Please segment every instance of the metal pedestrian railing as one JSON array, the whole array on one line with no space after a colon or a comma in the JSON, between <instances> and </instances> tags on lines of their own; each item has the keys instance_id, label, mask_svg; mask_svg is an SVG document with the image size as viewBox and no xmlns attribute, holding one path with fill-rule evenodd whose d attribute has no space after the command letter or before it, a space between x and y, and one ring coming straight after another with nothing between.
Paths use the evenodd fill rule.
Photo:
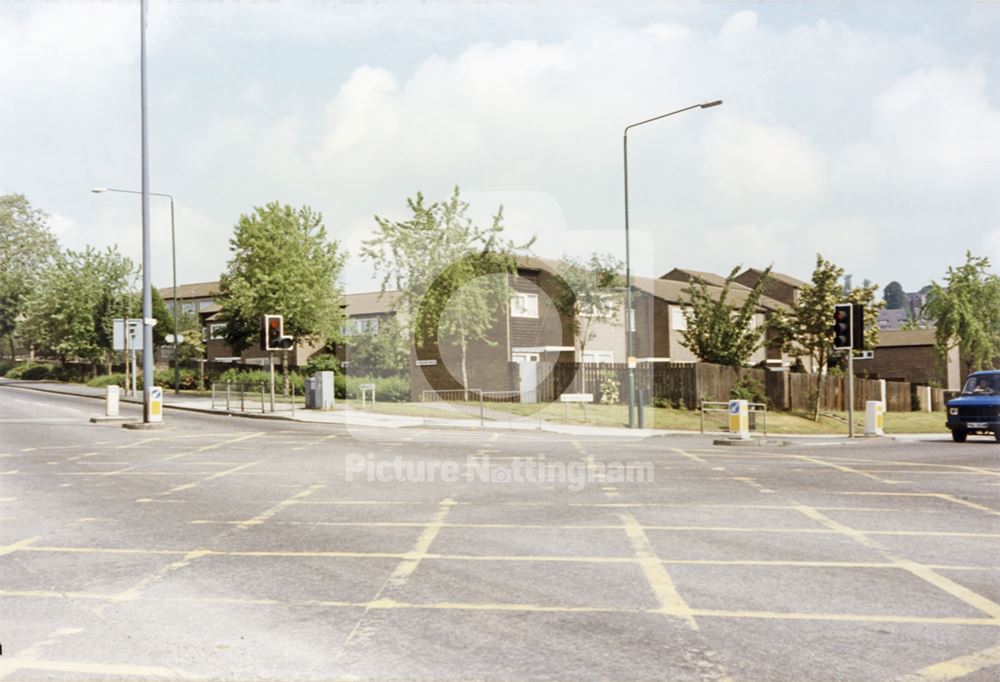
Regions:
<instances>
[{"instance_id":1,"label":"metal pedestrian railing","mask_svg":"<svg viewBox=\"0 0 1000 682\"><path fill-rule=\"evenodd\" d=\"M729 402L702 401L700 405L700 433L706 433L706 414L712 415L718 413L725 413L726 417L722 421L720 428L714 429L710 428L710 432L729 432L728 422ZM749 409L749 427L751 432L760 431L763 435L767 436L767 403L751 403L747 404ZM713 417L709 416L709 427L715 426Z\"/></svg>"},{"instance_id":2,"label":"metal pedestrian railing","mask_svg":"<svg viewBox=\"0 0 1000 682\"><path fill-rule=\"evenodd\" d=\"M296 406L296 399L294 383L290 385L290 396L272 395L269 386L263 383L223 382L213 382L211 386L211 408L223 410L227 412L254 413L259 413L263 414L281 412L289 412L294 414Z\"/></svg>"}]
</instances>

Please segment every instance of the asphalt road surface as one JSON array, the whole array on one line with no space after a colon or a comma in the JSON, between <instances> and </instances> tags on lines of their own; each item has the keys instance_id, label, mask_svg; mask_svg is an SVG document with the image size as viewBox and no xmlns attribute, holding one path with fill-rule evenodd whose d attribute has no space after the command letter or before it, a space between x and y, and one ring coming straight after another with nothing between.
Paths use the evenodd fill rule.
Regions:
<instances>
[{"instance_id":1,"label":"asphalt road surface","mask_svg":"<svg viewBox=\"0 0 1000 682\"><path fill-rule=\"evenodd\" d=\"M966 442L822 441L754 449L712 447L709 437L575 438L550 434L406 429L378 432L167 411L168 430L134 431L85 421L102 408L99 402L1 386L0 402L0 679L547 680L999 680L1000 672L1000 446L987 439Z\"/></svg>"}]
</instances>

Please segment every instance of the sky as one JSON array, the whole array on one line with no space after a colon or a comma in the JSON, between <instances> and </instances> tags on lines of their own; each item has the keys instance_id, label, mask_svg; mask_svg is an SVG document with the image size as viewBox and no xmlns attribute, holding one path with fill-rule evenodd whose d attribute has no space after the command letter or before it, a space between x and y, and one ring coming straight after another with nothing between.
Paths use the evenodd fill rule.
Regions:
<instances>
[{"instance_id":1,"label":"sky","mask_svg":"<svg viewBox=\"0 0 1000 682\"><path fill-rule=\"evenodd\" d=\"M517 241L536 236L534 254L551 258L609 252L624 259L623 129L626 125L694 104L722 98L722 107L693 110L631 130L628 144L633 270L654 277L676 267L726 273L736 266L766 267L807 280L819 252L861 281L900 281L907 290L916 290L963 261L966 250L1000 260L1000 0L898 1L804 0L710 0L618 3L509 0L149 1L148 86L150 189L175 195L178 282L217 280L229 257L228 243L240 215L271 201L310 206L322 212L329 236L350 254L343 278L347 292L378 290L381 279L358 255L378 216L405 219L407 196L443 199L458 185L476 220L486 223L502 204L507 232ZM137 190L140 185L139 2L41 2L0 0L0 193L19 192L49 214L51 225L67 248L115 246L138 261L141 254L140 201L135 195L89 192L95 185ZM170 280L169 203L152 198L153 283L166 287Z\"/></svg>"}]
</instances>

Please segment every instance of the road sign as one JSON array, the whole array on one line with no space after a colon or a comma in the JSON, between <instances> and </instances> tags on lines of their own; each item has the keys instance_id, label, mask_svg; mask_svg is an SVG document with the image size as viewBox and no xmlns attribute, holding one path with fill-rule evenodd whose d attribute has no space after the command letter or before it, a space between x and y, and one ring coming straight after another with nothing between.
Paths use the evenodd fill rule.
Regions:
<instances>
[{"instance_id":1,"label":"road sign","mask_svg":"<svg viewBox=\"0 0 1000 682\"><path fill-rule=\"evenodd\" d=\"M170 344L174 343L175 339L174 334L166 334L165 339L166 343ZM182 335L178 334L176 338L176 343L183 343L186 338Z\"/></svg>"},{"instance_id":2,"label":"road sign","mask_svg":"<svg viewBox=\"0 0 1000 682\"><path fill-rule=\"evenodd\" d=\"M415 361L417 366L433 366L437 365L437 359L419 359Z\"/></svg>"},{"instance_id":3,"label":"road sign","mask_svg":"<svg viewBox=\"0 0 1000 682\"><path fill-rule=\"evenodd\" d=\"M112 349L116 351L122 351L126 350L126 333L128 334L127 345L127 350L132 350L143 351L143 345L142 320L137 318L127 318L127 328L125 318L113 318L113 340Z\"/></svg>"}]
</instances>

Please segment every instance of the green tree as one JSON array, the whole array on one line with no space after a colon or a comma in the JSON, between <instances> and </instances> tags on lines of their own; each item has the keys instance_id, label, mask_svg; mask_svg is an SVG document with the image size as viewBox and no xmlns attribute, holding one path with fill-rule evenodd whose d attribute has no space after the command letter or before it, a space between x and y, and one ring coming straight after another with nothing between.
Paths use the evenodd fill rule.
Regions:
<instances>
[{"instance_id":1,"label":"green tree","mask_svg":"<svg viewBox=\"0 0 1000 682\"><path fill-rule=\"evenodd\" d=\"M15 348L14 336L19 320L24 318L28 312L27 305L44 272L58 252L57 241L47 224L47 214L40 210L33 208L27 198L20 194L0 194L0 337L7 337L12 362L14 358Z\"/></svg>"},{"instance_id":2,"label":"green tree","mask_svg":"<svg viewBox=\"0 0 1000 682\"><path fill-rule=\"evenodd\" d=\"M38 347L53 354L62 361L77 359L97 362L106 358L110 350L111 318L122 316L129 304L130 294L134 287L137 269L131 261L112 248L101 251L88 247L82 251L69 250L57 254L28 302L29 317L25 321L26 330Z\"/></svg>"},{"instance_id":3,"label":"green tree","mask_svg":"<svg viewBox=\"0 0 1000 682\"><path fill-rule=\"evenodd\" d=\"M196 314L179 311L178 332L184 339L178 345L177 353L180 363L188 362L204 357L205 345L202 336L203 332L200 320Z\"/></svg>"},{"instance_id":4,"label":"green tree","mask_svg":"<svg viewBox=\"0 0 1000 682\"><path fill-rule=\"evenodd\" d=\"M703 361L739 367L745 365L753 354L763 344L766 327L754 327L752 323L771 270L770 266L765 269L742 304L737 305L728 301L732 285L741 268L738 264L728 275L722 288L715 294L701 278L693 280L688 291L689 301L683 312L687 326L680 343Z\"/></svg>"},{"instance_id":5,"label":"green tree","mask_svg":"<svg viewBox=\"0 0 1000 682\"><path fill-rule=\"evenodd\" d=\"M846 289L839 282L844 270L817 254L816 267L812 275L811 282L802 288L798 300L787 313L778 313L772 320L772 325L777 331L774 343L797 359L808 358L811 362L810 370L815 376L815 389L812 397L813 417L818 421L823 376L829 366L833 349L832 315L835 304L844 302L861 303L864 307L865 331L865 348L871 349L878 345L878 331L877 318L884 302L875 300L877 285L872 283L865 287Z\"/></svg>"},{"instance_id":6,"label":"green tree","mask_svg":"<svg viewBox=\"0 0 1000 682\"><path fill-rule=\"evenodd\" d=\"M509 276L516 274L516 254L529 248L533 240L525 244L516 244L503 236L503 210L499 208L489 227L476 226L466 215L468 204L461 200L457 186L448 200L425 205L422 193L406 202L412 216L406 220L396 221L376 216L376 229L373 237L362 243L362 257L370 261L382 277L382 292L391 284L401 292L396 309L408 311L410 327L408 335L421 347L431 338L446 338L460 349L462 385L469 388L467 358L469 344L475 342L494 344L487 336L494 323L498 307L507 303L510 295Z\"/></svg>"},{"instance_id":7,"label":"green tree","mask_svg":"<svg viewBox=\"0 0 1000 682\"><path fill-rule=\"evenodd\" d=\"M897 281L892 281L885 287L883 295L886 309L895 310L904 308L906 301L905 293L901 284Z\"/></svg>"},{"instance_id":8,"label":"green tree","mask_svg":"<svg viewBox=\"0 0 1000 682\"><path fill-rule=\"evenodd\" d=\"M936 329L936 344L939 352L943 358L951 348L958 347L962 358L974 370L992 366L995 360L1000 354L1000 278L989 272L989 258L976 257L967 251L965 264L956 267L948 266L944 285L933 282L922 314L934 322Z\"/></svg>"},{"instance_id":9,"label":"green tree","mask_svg":"<svg viewBox=\"0 0 1000 682\"><path fill-rule=\"evenodd\" d=\"M384 369L396 368L405 369L409 362L409 344L398 320L394 317L379 320L378 330L368 329L363 332L350 335L347 340L347 358L353 373L375 368Z\"/></svg>"},{"instance_id":10,"label":"green tree","mask_svg":"<svg viewBox=\"0 0 1000 682\"><path fill-rule=\"evenodd\" d=\"M328 342L338 338L343 313L340 307L342 296L339 280L344 261L338 242L329 240L320 214L305 206L299 209L273 202L241 216L230 241L231 259L220 279L221 318L226 322L226 340L238 352L257 342L260 337L262 317L266 314L283 314L285 333L293 337L296 346L306 342ZM286 367L285 392L289 388Z\"/></svg>"},{"instance_id":11,"label":"green tree","mask_svg":"<svg viewBox=\"0 0 1000 682\"><path fill-rule=\"evenodd\" d=\"M561 259L558 269L563 289L554 299L554 303L561 313L572 320L573 330L582 356L588 344L595 336L599 324L622 318L624 296L621 290L624 278L621 274L623 263L610 254L594 253L585 260L566 256Z\"/></svg>"}]
</instances>

